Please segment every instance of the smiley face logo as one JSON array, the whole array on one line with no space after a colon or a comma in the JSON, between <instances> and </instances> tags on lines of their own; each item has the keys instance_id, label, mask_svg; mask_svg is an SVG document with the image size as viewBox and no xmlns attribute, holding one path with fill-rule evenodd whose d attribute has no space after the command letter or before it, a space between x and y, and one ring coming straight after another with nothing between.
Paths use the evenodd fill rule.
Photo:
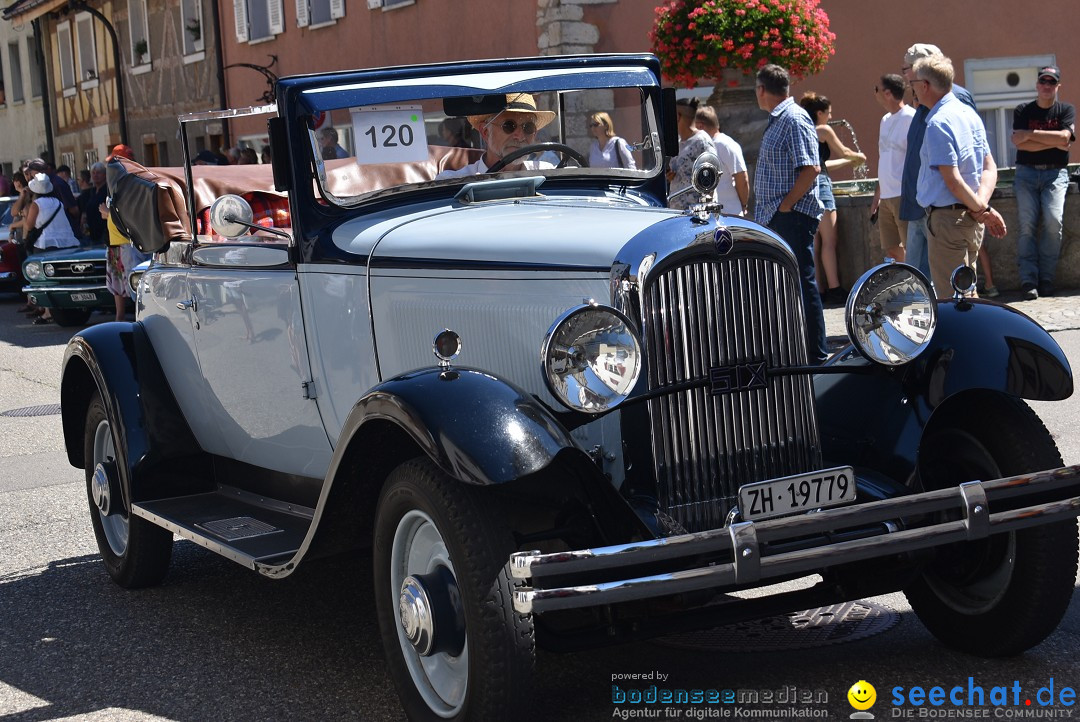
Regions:
<instances>
[{"instance_id":1,"label":"smiley face logo","mask_svg":"<svg viewBox=\"0 0 1080 722\"><path fill-rule=\"evenodd\" d=\"M864 680L860 680L849 689L847 696L849 702L854 709L864 711L873 706L876 701L876 691L874 687Z\"/></svg>"}]
</instances>

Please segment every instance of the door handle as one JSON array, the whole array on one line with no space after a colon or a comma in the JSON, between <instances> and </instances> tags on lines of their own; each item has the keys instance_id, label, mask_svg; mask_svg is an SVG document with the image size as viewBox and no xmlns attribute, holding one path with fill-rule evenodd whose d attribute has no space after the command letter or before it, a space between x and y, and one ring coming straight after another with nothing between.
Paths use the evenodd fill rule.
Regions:
<instances>
[{"instance_id":1,"label":"door handle","mask_svg":"<svg viewBox=\"0 0 1080 722\"><path fill-rule=\"evenodd\" d=\"M197 311L197 302L195 298L191 298L191 299L176 303L177 309L182 310L188 310Z\"/></svg>"}]
</instances>

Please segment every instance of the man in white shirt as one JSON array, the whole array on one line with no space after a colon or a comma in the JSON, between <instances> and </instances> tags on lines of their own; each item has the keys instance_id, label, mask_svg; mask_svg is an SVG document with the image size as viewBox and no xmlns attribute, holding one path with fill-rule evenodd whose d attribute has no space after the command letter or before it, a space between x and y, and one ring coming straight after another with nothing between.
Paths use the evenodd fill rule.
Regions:
<instances>
[{"instance_id":1,"label":"man in white shirt","mask_svg":"<svg viewBox=\"0 0 1080 722\"><path fill-rule=\"evenodd\" d=\"M905 81L901 76L894 74L882 75L874 89L876 101L887 111L880 122L878 186L871 207L871 220L877 219L883 256L901 262L905 260L905 243L907 236L907 222L900 218L901 184L907 148L907 134L916 111L904 102Z\"/></svg>"},{"instance_id":2,"label":"man in white shirt","mask_svg":"<svg viewBox=\"0 0 1080 722\"><path fill-rule=\"evenodd\" d=\"M706 105L699 107L695 115L695 125L712 137L723 175L716 192L717 201L721 204L723 212L729 215L744 216L746 211L749 194L748 174L741 146L733 138L719 131L719 125L717 115L713 107Z\"/></svg>"},{"instance_id":3,"label":"man in white shirt","mask_svg":"<svg viewBox=\"0 0 1080 722\"><path fill-rule=\"evenodd\" d=\"M482 159L456 170L445 170L439 173L435 180L487 173L492 166L515 151L537 143L536 133L555 119L554 111L538 110L533 96L526 93L512 93L506 95L506 103L502 111L495 114L467 116L470 123L479 133L486 149ZM555 167L549 162L521 157L498 169L507 171L549 169Z\"/></svg>"}]
</instances>

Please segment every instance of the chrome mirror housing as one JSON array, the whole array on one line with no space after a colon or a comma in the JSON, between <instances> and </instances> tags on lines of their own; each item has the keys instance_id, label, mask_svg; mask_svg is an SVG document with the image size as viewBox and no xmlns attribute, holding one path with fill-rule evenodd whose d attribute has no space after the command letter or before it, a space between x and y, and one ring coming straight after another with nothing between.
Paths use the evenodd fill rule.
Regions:
<instances>
[{"instance_id":1,"label":"chrome mirror housing","mask_svg":"<svg viewBox=\"0 0 1080 722\"><path fill-rule=\"evenodd\" d=\"M248 201L238 195L226 194L216 199L210 207L210 224L214 232L226 238L237 238L246 234L253 223L253 211Z\"/></svg>"}]
</instances>

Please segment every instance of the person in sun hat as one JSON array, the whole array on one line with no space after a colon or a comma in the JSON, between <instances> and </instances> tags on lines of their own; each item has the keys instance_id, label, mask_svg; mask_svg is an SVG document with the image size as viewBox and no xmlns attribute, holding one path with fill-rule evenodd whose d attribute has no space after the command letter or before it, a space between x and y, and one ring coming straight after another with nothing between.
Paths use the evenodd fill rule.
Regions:
<instances>
[{"instance_id":1,"label":"person in sun hat","mask_svg":"<svg viewBox=\"0 0 1080 722\"><path fill-rule=\"evenodd\" d=\"M61 177L56 174L52 164L41 158L33 158L26 162L27 172L26 176L29 182L37 173L43 173L47 175L52 185L57 198L61 201L65 210L66 219L70 226L73 234L78 238L81 232L81 217L77 201L69 186Z\"/></svg>"},{"instance_id":2,"label":"person in sun hat","mask_svg":"<svg viewBox=\"0 0 1080 722\"><path fill-rule=\"evenodd\" d=\"M1061 82L1059 67L1051 65L1039 68L1037 76L1037 100L1020 104L1015 110L1011 140L1017 149L1014 187L1018 212L1018 257L1021 286L1025 299L1054 295L1055 272L1061 253L1065 197L1069 182L1068 168L1069 150L1075 139L1075 107L1057 100ZM1037 236L1041 220L1042 234Z\"/></svg>"},{"instance_id":3,"label":"person in sun hat","mask_svg":"<svg viewBox=\"0 0 1080 722\"><path fill-rule=\"evenodd\" d=\"M506 156L519 149L536 143L536 133L555 119L555 112L538 109L534 97L527 93L510 93L505 95L505 105L499 113L467 116L469 122L480 134L485 151L480 160L456 170L445 170L438 175L437 179L459 177L487 173L489 168ZM513 161L501 170L528 170L549 169L554 167L551 163L522 157Z\"/></svg>"}]
</instances>

